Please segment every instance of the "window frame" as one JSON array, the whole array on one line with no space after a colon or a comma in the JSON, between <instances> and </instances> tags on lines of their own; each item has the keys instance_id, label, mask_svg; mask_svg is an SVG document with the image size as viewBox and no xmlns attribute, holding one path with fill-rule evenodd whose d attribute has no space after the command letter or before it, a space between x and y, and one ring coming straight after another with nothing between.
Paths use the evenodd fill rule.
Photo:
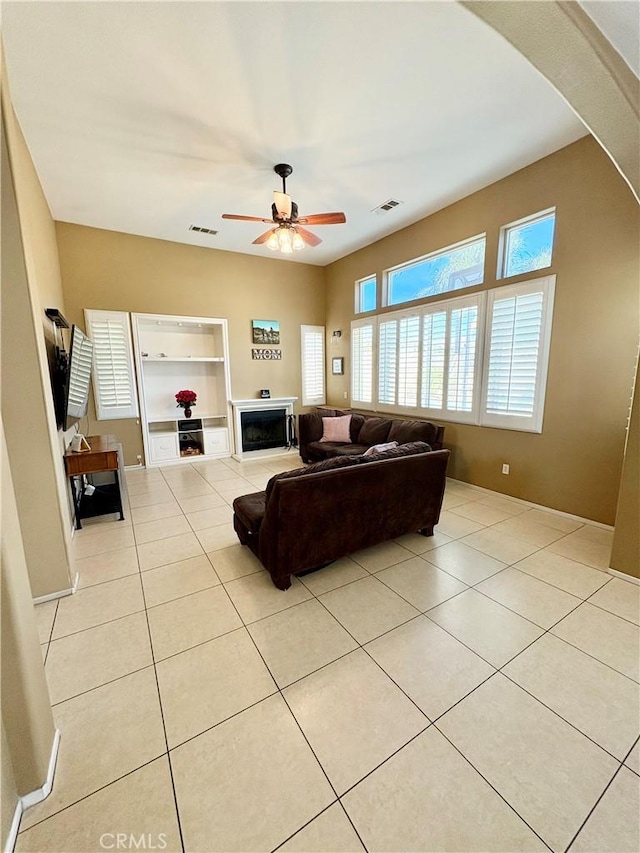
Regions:
<instances>
[{"instance_id":1,"label":"window frame","mask_svg":"<svg viewBox=\"0 0 640 853\"><path fill-rule=\"evenodd\" d=\"M480 410L480 394L478 393L483 359L485 308L486 301L485 292L453 297L443 300L434 301L410 308L404 308L378 316L378 334L375 341L376 368L374 374L376 381L373 394L377 411L392 414L403 414L447 420L452 422L477 424ZM399 347L396 356L396 403L381 403L379 397L379 332L381 324L411 316L418 316L420 325L418 352L418 373L416 391L417 406L405 406L397 403ZM449 359L451 340L450 335L451 315L454 310L477 306L478 313L473 372L473 401L470 411L448 408L447 395L449 380ZM446 312L446 327L443 392L442 408L422 407L422 362L424 337L423 332L424 317L429 314L441 313Z\"/></svg>"},{"instance_id":2,"label":"window frame","mask_svg":"<svg viewBox=\"0 0 640 853\"><path fill-rule=\"evenodd\" d=\"M376 311L378 306L377 291L377 274L372 274L359 279L355 283L355 314L369 314L373 311ZM373 281L375 294L374 305L373 309L364 309L362 306L363 301L362 296L362 291L363 285Z\"/></svg>"},{"instance_id":3,"label":"window frame","mask_svg":"<svg viewBox=\"0 0 640 853\"><path fill-rule=\"evenodd\" d=\"M468 286L469 287L481 287L485 281L487 232L482 232L471 237L466 238L453 244L443 247L426 254L386 269L383 272L383 280L382 307L398 310L403 306L417 303L425 299L438 299L447 298L448 294L458 293L467 289L462 287L456 290L447 291L426 296L418 296L410 300L394 303L389 302L391 287L391 280L392 274L400 270L421 264L442 255L450 253L473 243L483 240L485 249L482 270L482 281Z\"/></svg>"},{"instance_id":4,"label":"window frame","mask_svg":"<svg viewBox=\"0 0 640 853\"><path fill-rule=\"evenodd\" d=\"M557 208L554 206L501 226L499 234L498 245L496 279L500 280L520 278L525 275L534 275L553 266L553 254L555 246L557 215ZM515 229L548 218L553 215L554 219L554 229L551 250L551 259L549 265L524 272L518 272L507 275L506 269L507 257L507 249L509 238L509 233Z\"/></svg>"},{"instance_id":5,"label":"window frame","mask_svg":"<svg viewBox=\"0 0 640 853\"><path fill-rule=\"evenodd\" d=\"M376 385L375 380L377 368L377 336L378 316L370 316L366 318L356 319L351 322L350 353L350 403L351 407L368 410L375 411L375 401L374 403ZM369 325L372 329L371 373L369 380L371 387L371 400L369 401L359 399L355 394L355 390L354 385L356 372L354 355L353 336L354 329L369 327Z\"/></svg>"},{"instance_id":6,"label":"window frame","mask_svg":"<svg viewBox=\"0 0 640 853\"><path fill-rule=\"evenodd\" d=\"M301 334L301 384L302 406L317 406L326 404L326 330L325 326L301 324L300 328ZM307 393L307 383L308 379L307 372L305 337L310 334L319 335L322 343L321 354L317 364L313 366L315 370L319 365L322 379L322 395L311 395Z\"/></svg>"},{"instance_id":7,"label":"window frame","mask_svg":"<svg viewBox=\"0 0 640 853\"><path fill-rule=\"evenodd\" d=\"M552 330L555 286L555 275L522 280L461 296L448 297L351 321L351 406L359 409L391 414L421 417L432 420L527 432L542 432ZM488 375L491 352L491 331L494 303L502 299L540 291L544 292L533 413L530 417L513 414L487 414ZM416 389L417 406L403 406L397 402L380 403L380 329L383 324L409 316L418 316L420 320L418 351L418 377ZM454 310L475 305L478 309L473 372L472 404L469 412L448 408L447 390L450 378L451 316ZM421 405L423 397L423 378L424 318L429 315L446 312L446 334L444 346L442 408ZM371 375L372 401L359 401L354 394L354 377L356 366L353 347L353 331L364 326L372 326L372 344ZM398 399L397 365L399 356L397 347L396 358L395 401Z\"/></svg>"},{"instance_id":8,"label":"window frame","mask_svg":"<svg viewBox=\"0 0 640 853\"><path fill-rule=\"evenodd\" d=\"M488 291L485 331L485 349L487 356L483 361L482 388L482 399L480 425L490 427L538 433L542 433L551 341L556 275L511 283ZM493 308L497 301L541 291L543 295L542 314L538 350L537 372L534 395L533 411L530 416L490 413L486 411L489 386L490 347L492 330Z\"/></svg>"},{"instance_id":9,"label":"window frame","mask_svg":"<svg viewBox=\"0 0 640 853\"><path fill-rule=\"evenodd\" d=\"M139 406L138 391L134 361L130 314L126 312L94 309L84 309L86 331L93 343L94 347L92 371L92 388L97 420L117 420L135 418L139 417ZM99 345L96 341L94 333L94 324L107 322L111 320L123 329L127 363L127 379L129 386L131 402L129 406L108 406L103 403L100 387L101 383L99 372Z\"/></svg>"}]
</instances>

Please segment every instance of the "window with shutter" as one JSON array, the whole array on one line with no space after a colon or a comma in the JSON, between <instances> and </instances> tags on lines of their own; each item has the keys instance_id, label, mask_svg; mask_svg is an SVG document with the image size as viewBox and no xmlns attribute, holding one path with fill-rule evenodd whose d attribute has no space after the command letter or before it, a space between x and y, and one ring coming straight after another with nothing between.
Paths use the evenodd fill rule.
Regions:
<instances>
[{"instance_id":1,"label":"window with shutter","mask_svg":"<svg viewBox=\"0 0 640 853\"><path fill-rule=\"evenodd\" d=\"M553 303L554 276L461 297L457 297L353 322L351 335L352 403L362 408L377 408L381 411L409 413L457 422L541 432Z\"/></svg>"},{"instance_id":2,"label":"window with shutter","mask_svg":"<svg viewBox=\"0 0 640 853\"><path fill-rule=\"evenodd\" d=\"M98 420L132 418L138 416L138 405L133 364L129 315L125 312L98 311L86 309L85 316L88 334L94 345L93 372L93 390Z\"/></svg>"},{"instance_id":3,"label":"window with shutter","mask_svg":"<svg viewBox=\"0 0 640 853\"><path fill-rule=\"evenodd\" d=\"M302 325L301 330L302 377L302 403L305 406L322 405L326 402L325 393L325 326L312 326Z\"/></svg>"},{"instance_id":4,"label":"window with shutter","mask_svg":"<svg viewBox=\"0 0 640 853\"><path fill-rule=\"evenodd\" d=\"M541 432L550 336L550 322L552 311L555 277L548 277L491 291L489 297L487 333L487 356L485 370L483 411L481 421L485 425Z\"/></svg>"},{"instance_id":5,"label":"window with shutter","mask_svg":"<svg viewBox=\"0 0 640 853\"><path fill-rule=\"evenodd\" d=\"M374 334L375 324L371 321L353 321L351 329L351 403L363 408L371 408L373 404L373 368L374 346Z\"/></svg>"},{"instance_id":6,"label":"window with shutter","mask_svg":"<svg viewBox=\"0 0 640 853\"><path fill-rule=\"evenodd\" d=\"M378 400L379 404L394 405L396 401L397 360L398 348L398 320L380 320L379 324L378 363Z\"/></svg>"},{"instance_id":7,"label":"window with shutter","mask_svg":"<svg viewBox=\"0 0 640 853\"><path fill-rule=\"evenodd\" d=\"M400 406L416 408L418 400L419 348L420 338L420 319L418 315L402 317L399 322L398 337L398 390L397 399Z\"/></svg>"},{"instance_id":8,"label":"window with shutter","mask_svg":"<svg viewBox=\"0 0 640 853\"><path fill-rule=\"evenodd\" d=\"M437 409L442 409L444 396L444 386L445 350L447 323L447 311L438 310L424 315L423 320L421 404L422 408Z\"/></svg>"},{"instance_id":9,"label":"window with shutter","mask_svg":"<svg viewBox=\"0 0 640 853\"><path fill-rule=\"evenodd\" d=\"M449 336L447 398L447 410L458 412L472 412L474 401L475 369L478 323L478 304L454 309L450 313Z\"/></svg>"}]
</instances>

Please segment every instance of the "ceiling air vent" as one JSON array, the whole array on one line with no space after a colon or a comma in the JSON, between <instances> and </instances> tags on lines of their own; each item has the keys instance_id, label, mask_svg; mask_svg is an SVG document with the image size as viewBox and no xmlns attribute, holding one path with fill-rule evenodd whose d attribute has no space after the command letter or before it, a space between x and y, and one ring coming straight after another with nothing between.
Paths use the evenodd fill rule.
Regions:
<instances>
[{"instance_id":1,"label":"ceiling air vent","mask_svg":"<svg viewBox=\"0 0 640 853\"><path fill-rule=\"evenodd\" d=\"M388 200L372 210L372 212L376 213L377 215L381 215L387 212L400 205L403 202L393 199Z\"/></svg>"},{"instance_id":2,"label":"ceiling air vent","mask_svg":"<svg viewBox=\"0 0 640 853\"><path fill-rule=\"evenodd\" d=\"M218 231L213 229L208 228L195 225L190 225L188 230L211 235L217 235Z\"/></svg>"}]
</instances>

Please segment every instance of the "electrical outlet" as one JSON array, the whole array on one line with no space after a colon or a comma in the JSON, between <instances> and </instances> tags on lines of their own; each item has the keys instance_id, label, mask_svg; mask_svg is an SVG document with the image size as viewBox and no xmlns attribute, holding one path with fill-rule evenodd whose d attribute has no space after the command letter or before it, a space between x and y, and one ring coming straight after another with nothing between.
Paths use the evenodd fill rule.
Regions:
<instances>
[{"instance_id":1,"label":"electrical outlet","mask_svg":"<svg viewBox=\"0 0 640 853\"><path fill-rule=\"evenodd\" d=\"M137 455L137 461L140 466L142 463L142 457L141 455Z\"/></svg>"},{"instance_id":2,"label":"electrical outlet","mask_svg":"<svg viewBox=\"0 0 640 853\"><path fill-rule=\"evenodd\" d=\"M348 393L349 392L345 391L343 393L343 399L347 400L348 398Z\"/></svg>"},{"instance_id":3,"label":"electrical outlet","mask_svg":"<svg viewBox=\"0 0 640 853\"><path fill-rule=\"evenodd\" d=\"M502 474L507 475L509 475L510 471L510 465L506 463L505 462L502 466Z\"/></svg>"}]
</instances>

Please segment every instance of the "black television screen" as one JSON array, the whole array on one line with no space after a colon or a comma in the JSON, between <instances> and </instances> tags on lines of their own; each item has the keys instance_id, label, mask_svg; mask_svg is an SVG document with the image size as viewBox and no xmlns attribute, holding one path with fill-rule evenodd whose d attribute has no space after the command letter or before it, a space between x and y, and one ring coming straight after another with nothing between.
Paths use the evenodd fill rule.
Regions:
<instances>
[{"instance_id":1,"label":"black television screen","mask_svg":"<svg viewBox=\"0 0 640 853\"><path fill-rule=\"evenodd\" d=\"M93 353L93 343L75 324L72 328L70 352L68 362L64 419L64 429L67 430L74 423L86 415L90 384Z\"/></svg>"}]
</instances>

